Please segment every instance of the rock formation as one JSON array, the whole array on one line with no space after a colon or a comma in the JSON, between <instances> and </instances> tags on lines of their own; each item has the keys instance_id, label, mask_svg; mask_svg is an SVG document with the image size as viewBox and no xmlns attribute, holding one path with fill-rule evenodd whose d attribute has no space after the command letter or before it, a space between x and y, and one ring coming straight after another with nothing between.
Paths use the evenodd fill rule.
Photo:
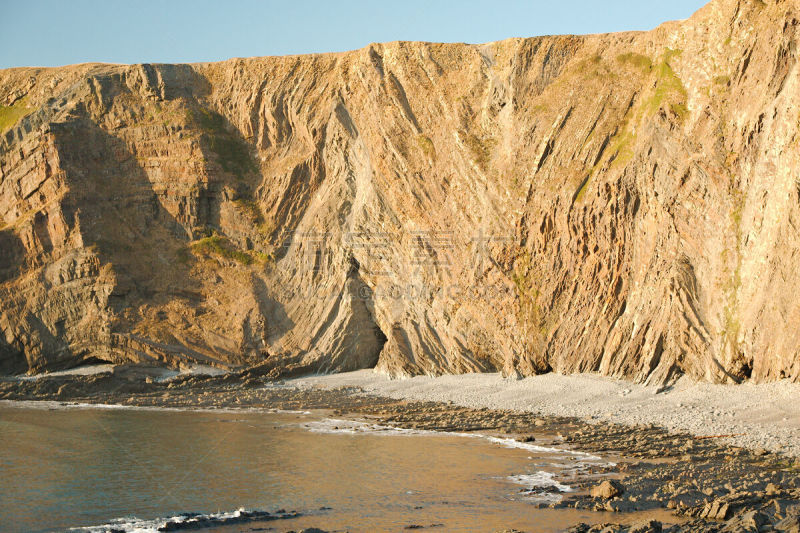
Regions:
<instances>
[{"instance_id":1,"label":"rock formation","mask_svg":"<svg viewBox=\"0 0 800 533\"><path fill-rule=\"evenodd\" d=\"M337 54L241 59L193 65L88 65L0 70L0 372L60 369L92 360L154 362L175 366L201 363L233 368L254 364L278 372L332 372L375 367L394 376L503 370L506 374L591 371L661 384L683 374L710 381L800 379L800 305L792 294L800 284L800 76L797 68L800 6L796 0L714 0L688 20L664 24L650 32L515 39L481 45L395 42Z\"/></svg>"}]
</instances>

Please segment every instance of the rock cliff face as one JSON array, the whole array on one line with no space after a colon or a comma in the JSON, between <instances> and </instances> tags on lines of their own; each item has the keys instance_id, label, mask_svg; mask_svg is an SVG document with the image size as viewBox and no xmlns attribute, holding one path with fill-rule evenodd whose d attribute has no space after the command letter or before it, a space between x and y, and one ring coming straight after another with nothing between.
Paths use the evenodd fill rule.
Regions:
<instances>
[{"instance_id":1,"label":"rock cliff face","mask_svg":"<svg viewBox=\"0 0 800 533\"><path fill-rule=\"evenodd\" d=\"M202 363L231 368L258 364L278 372L333 372L372 367L396 375L497 371L519 373L592 371L661 383L683 374L710 381L800 379L800 207L800 77L797 67L800 5L796 0L714 0L691 18L642 33L516 39L482 45L395 42L341 54L243 59L196 65L88 65L0 70L0 371L13 372L59 369L89 360L155 361L174 366Z\"/></svg>"}]
</instances>

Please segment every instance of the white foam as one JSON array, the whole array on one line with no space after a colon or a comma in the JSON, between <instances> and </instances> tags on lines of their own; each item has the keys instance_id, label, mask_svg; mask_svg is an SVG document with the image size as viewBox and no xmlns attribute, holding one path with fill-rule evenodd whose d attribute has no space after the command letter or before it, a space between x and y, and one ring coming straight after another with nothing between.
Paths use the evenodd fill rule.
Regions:
<instances>
[{"instance_id":1,"label":"white foam","mask_svg":"<svg viewBox=\"0 0 800 533\"><path fill-rule=\"evenodd\" d=\"M555 479L556 474L552 472L543 471L539 471L531 474L523 474L508 476L508 480L514 483L528 487L532 489L541 488L554 488L561 492L574 492L573 488L565 484L560 483Z\"/></svg>"},{"instance_id":2,"label":"white foam","mask_svg":"<svg viewBox=\"0 0 800 533\"><path fill-rule=\"evenodd\" d=\"M572 455L586 460L597 461L602 461L602 458L588 453L574 450L542 446L525 442L521 442L511 438L497 437L487 436L488 440L508 448L514 448L523 449L537 453L555 453L561 455Z\"/></svg>"},{"instance_id":3,"label":"white foam","mask_svg":"<svg viewBox=\"0 0 800 533\"><path fill-rule=\"evenodd\" d=\"M278 414L311 415L311 411L283 410L271 408L247 407L189 407L147 406L113 404L51 401L53 400L6 400L0 399L0 407L33 409L52 410L67 410L71 409L84 410L123 410L146 411L189 412L236 414L247 413L271 413Z\"/></svg>"},{"instance_id":4,"label":"white foam","mask_svg":"<svg viewBox=\"0 0 800 533\"><path fill-rule=\"evenodd\" d=\"M545 471L539 471L534 473L509 476L505 479L511 482L526 487L526 490L520 491L514 498L522 497L523 500L539 503L555 503L560 502L563 498L563 493L574 492L572 487L556 480L556 473Z\"/></svg>"},{"instance_id":5,"label":"white foam","mask_svg":"<svg viewBox=\"0 0 800 533\"><path fill-rule=\"evenodd\" d=\"M241 508L234 511L204 514L181 514L169 517L146 520L133 517L127 517L115 519L106 524L94 526L70 528L70 531L80 531L90 533L104 533L110 531L122 531L126 533L156 533L169 523L185 524L184 529L192 529L192 524L197 528L197 524L212 520L216 522L208 527L224 526L226 521L238 522L239 518L248 515L251 511ZM292 515L283 516L276 514L274 518L292 518ZM254 516L252 520L257 521L264 517ZM260 515L265 513L257 511Z\"/></svg>"},{"instance_id":6,"label":"white foam","mask_svg":"<svg viewBox=\"0 0 800 533\"><path fill-rule=\"evenodd\" d=\"M167 522L182 519L181 515L169 518L150 520L139 519L135 517L128 517L115 519L105 525L70 528L69 531L82 531L90 533L102 533L110 531L123 531L127 533L157 533L159 527L164 526Z\"/></svg>"},{"instance_id":7,"label":"white foam","mask_svg":"<svg viewBox=\"0 0 800 533\"><path fill-rule=\"evenodd\" d=\"M326 419L314 421L303 424L303 427L314 433L339 434L364 434L387 435L426 435L435 434L436 432L393 427L352 420L336 419L330 418ZM446 433L438 433L443 436Z\"/></svg>"}]
</instances>

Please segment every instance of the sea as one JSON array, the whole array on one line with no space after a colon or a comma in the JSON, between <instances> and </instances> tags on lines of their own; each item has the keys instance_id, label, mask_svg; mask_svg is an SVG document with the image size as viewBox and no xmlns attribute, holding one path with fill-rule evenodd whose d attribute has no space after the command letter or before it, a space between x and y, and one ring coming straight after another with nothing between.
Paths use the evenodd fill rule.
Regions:
<instances>
[{"instance_id":1,"label":"sea","mask_svg":"<svg viewBox=\"0 0 800 533\"><path fill-rule=\"evenodd\" d=\"M443 433L385 427L368 420L345 420L324 411L204 410L62 404L55 402L0 402L0 531L41 532L61 531L112 532L143 532L173 530L232 531L287 531L313 527L329 531L492 531L509 528L538 532L559 531L579 522L598 523L606 516L573 509L552 509L548 506L575 491L574 480L599 472L609 459L575 451L483 434Z\"/></svg>"}]
</instances>

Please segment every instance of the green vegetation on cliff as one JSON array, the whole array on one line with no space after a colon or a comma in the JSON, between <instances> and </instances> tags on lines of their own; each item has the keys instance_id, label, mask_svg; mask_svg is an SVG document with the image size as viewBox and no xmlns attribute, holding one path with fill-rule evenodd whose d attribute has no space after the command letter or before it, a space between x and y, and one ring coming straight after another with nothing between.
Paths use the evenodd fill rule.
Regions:
<instances>
[{"instance_id":1,"label":"green vegetation on cliff","mask_svg":"<svg viewBox=\"0 0 800 533\"><path fill-rule=\"evenodd\" d=\"M19 121L30 113L33 110L27 106L27 97L23 97L10 106L0 106L0 134L2 134L14 127Z\"/></svg>"},{"instance_id":2,"label":"green vegetation on cliff","mask_svg":"<svg viewBox=\"0 0 800 533\"><path fill-rule=\"evenodd\" d=\"M246 252L234 248L226 238L218 235L214 235L201 239L192 244L192 249L197 252L212 255L216 255L227 259L231 259L245 265L251 265L254 261L253 257Z\"/></svg>"},{"instance_id":3,"label":"green vegetation on cliff","mask_svg":"<svg viewBox=\"0 0 800 533\"><path fill-rule=\"evenodd\" d=\"M646 101L645 106L646 115L651 116L658 112L666 101L669 108L681 121L685 119L688 114L688 109L686 105L688 97L687 92L682 82L670 65L670 61L681 54L681 50L674 50L668 48L664 54L661 62L655 68L656 78L656 86L654 91L650 98Z\"/></svg>"}]
</instances>

